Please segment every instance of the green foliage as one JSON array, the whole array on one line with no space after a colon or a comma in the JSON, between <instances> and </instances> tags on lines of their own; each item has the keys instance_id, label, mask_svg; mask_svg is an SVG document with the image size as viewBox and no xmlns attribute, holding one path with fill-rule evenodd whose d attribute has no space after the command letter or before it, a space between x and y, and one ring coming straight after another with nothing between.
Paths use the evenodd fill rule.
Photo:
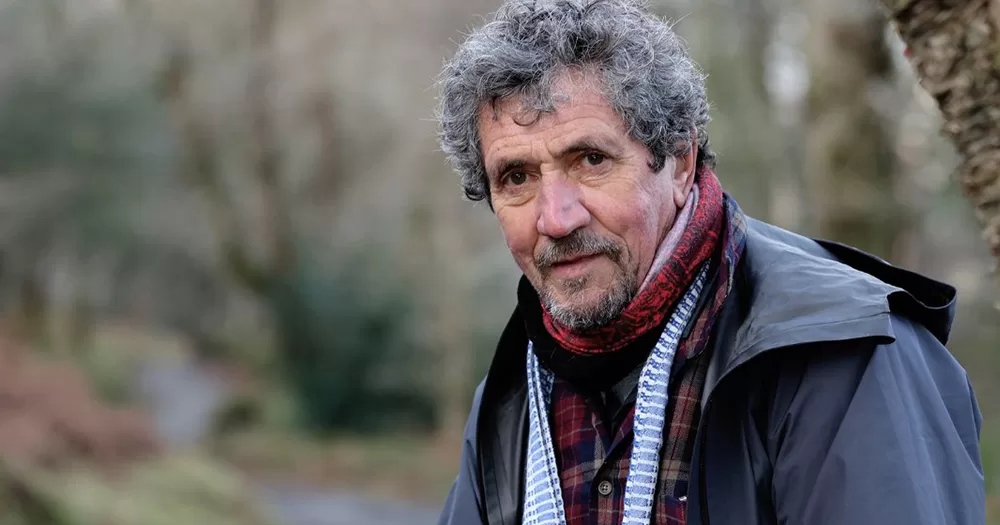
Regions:
<instances>
[{"instance_id":1,"label":"green foliage","mask_svg":"<svg viewBox=\"0 0 1000 525\"><path fill-rule=\"evenodd\" d=\"M986 421L981 437L981 450L985 481L987 504L987 524L992 525L1000 525L1000 425L991 423L995 418Z\"/></svg>"},{"instance_id":2,"label":"green foliage","mask_svg":"<svg viewBox=\"0 0 1000 525\"><path fill-rule=\"evenodd\" d=\"M0 525L39 525L43 524L60 525L85 525L82 521L75 519L61 506L52 491L42 487L36 475L25 470L13 466L5 460L0 459Z\"/></svg>"},{"instance_id":3,"label":"green foliage","mask_svg":"<svg viewBox=\"0 0 1000 525\"><path fill-rule=\"evenodd\" d=\"M29 472L8 468L4 470L0 495L0 525L99 525L109 523L124 525L149 525L183 523L197 523L217 525L264 525L269 523L254 503L254 495L239 475L222 466L203 457L176 456L163 458L136 466L115 479L91 469L78 469L68 473Z\"/></svg>"},{"instance_id":4,"label":"green foliage","mask_svg":"<svg viewBox=\"0 0 1000 525\"><path fill-rule=\"evenodd\" d=\"M985 476L985 482L987 494L992 494L1000 496L1000 426L991 420L985 422L981 437L981 452L983 465Z\"/></svg>"},{"instance_id":5,"label":"green foliage","mask_svg":"<svg viewBox=\"0 0 1000 525\"><path fill-rule=\"evenodd\" d=\"M87 70L76 65L47 74L30 74L20 77L7 95L5 104L0 107L0 135L6 139L0 143L0 161L9 174L27 174L43 169L59 167L90 174L118 172L132 168L144 160L138 156L147 152L141 146L142 134L135 135L135 131L149 129L143 119L150 115L152 100L136 86L124 86L109 93L86 90Z\"/></svg>"},{"instance_id":6,"label":"green foliage","mask_svg":"<svg viewBox=\"0 0 1000 525\"><path fill-rule=\"evenodd\" d=\"M87 375L95 392L100 399L113 405L124 405L131 400L131 382L134 360L123 354L107 347L95 345L89 349L84 349L75 360L78 365Z\"/></svg>"},{"instance_id":7,"label":"green foliage","mask_svg":"<svg viewBox=\"0 0 1000 525\"><path fill-rule=\"evenodd\" d=\"M333 275L313 261L307 261L276 286L272 301L283 368L298 399L305 425L315 431L373 431L405 425L430 428L435 420L432 396L417 385L415 374L421 367L418 359L422 351L416 342L414 325L415 308L411 298L386 275L373 275L370 262L362 260L340 275Z\"/></svg>"},{"instance_id":8,"label":"green foliage","mask_svg":"<svg viewBox=\"0 0 1000 525\"><path fill-rule=\"evenodd\" d=\"M87 22L62 35L40 52L31 45L30 31L18 29L41 25L30 3L18 0L11 4L12 18L0 22L0 46L6 44L17 59L6 65L0 86L0 208L5 220L0 236L0 251L4 255L0 286L13 287L19 280L42 279L37 274L46 271L40 260L53 253L70 267L83 302L101 302L94 319L131 309L135 297L128 285L138 281L151 282L157 299L144 309L157 325L209 340L219 324L217 315L226 285L211 262L182 242L164 236L162 208L163 202L181 202L184 193L173 177L177 152L167 111L155 88L157 61L150 57L150 46L129 33L129 25L114 19ZM111 398L123 395L108 362L101 360L92 372ZM90 282L104 282L113 289L95 290Z\"/></svg>"},{"instance_id":9,"label":"green foliage","mask_svg":"<svg viewBox=\"0 0 1000 525\"><path fill-rule=\"evenodd\" d=\"M150 87L150 75L140 67L126 67L99 46L68 47L46 64L23 63L12 66L12 73L0 93L0 180L23 185L16 186L27 198L7 204L29 206L34 209L17 209L21 231L15 232L20 238L49 240L60 235L76 238L78 247L102 241L121 241L122 236L133 237L122 214L138 205L137 199L152 175L164 175L171 153L166 116Z\"/></svg>"}]
</instances>

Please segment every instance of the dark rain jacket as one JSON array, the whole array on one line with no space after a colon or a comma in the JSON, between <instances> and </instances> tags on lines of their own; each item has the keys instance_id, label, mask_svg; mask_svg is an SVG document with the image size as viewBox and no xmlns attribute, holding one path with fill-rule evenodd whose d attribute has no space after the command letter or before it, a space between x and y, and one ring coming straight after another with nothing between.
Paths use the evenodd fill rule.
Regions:
<instances>
[{"instance_id":1,"label":"dark rain jacket","mask_svg":"<svg viewBox=\"0 0 1000 525\"><path fill-rule=\"evenodd\" d=\"M946 348L955 306L955 289L842 245L805 238L759 221L749 220L747 243L731 293L718 318L710 346L713 352L702 400L703 411L695 440L688 503L688 525L744 525L767 524L808 525L980 525L985 523L985 488L979 448L981 416L965 371ZM527 341L523 320L516 310L499 342L488 376L477 390L465 435L459 475L446 501L440 525L514 525L520 523L527 428L525 357Z\"/></svg>"}]
</instances>

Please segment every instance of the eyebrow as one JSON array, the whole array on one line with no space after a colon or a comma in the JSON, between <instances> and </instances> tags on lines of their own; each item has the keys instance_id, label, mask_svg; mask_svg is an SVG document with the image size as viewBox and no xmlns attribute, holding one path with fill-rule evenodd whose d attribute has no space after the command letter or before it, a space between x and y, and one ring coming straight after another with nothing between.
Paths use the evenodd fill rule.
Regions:
<instances>
[{"instance_id":1,"label":"eyebrow","mask_svg":"<svg viewBox=\"0 0 1000 525\"><path fill-rule=\"evenodd\" d=\"M613 157L620 156L621 153L618 147L614 146L612 141L606 138L598 136L590 136L577 139L557 152L555 158L562 158L577 153L588 151L601 151ZM530 163L523 158L500 157L497 161L493 170L488 173L491 180L499 179L502 175L514 170L523 168Z\"/></svg>"},{"instance_id":2,"label":"eyebrow","mask_svg":"<svg viewBox=\"0 0 1000 525\"><path fill-rule=\"evenodd\" d=\"M559 158L564 157L572 154L587 151L600 151L608 154L612 156L618 156L620 153L617 147L615 147L611 141L603 137L598 136L596 137L584 137L576 140L558 152L555 157Z\"/></svg>"}]
</instances>

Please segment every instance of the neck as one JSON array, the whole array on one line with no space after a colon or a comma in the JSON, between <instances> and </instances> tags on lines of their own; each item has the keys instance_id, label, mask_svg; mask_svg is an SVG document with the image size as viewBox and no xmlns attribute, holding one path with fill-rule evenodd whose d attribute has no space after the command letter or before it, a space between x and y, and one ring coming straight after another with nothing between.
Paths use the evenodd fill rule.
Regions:
<instances>
[{"instance_id":1,"label":"neck","mask_svg":"<svg viewBox=\"0 0 1000 525\"><path fill-rule=\"evenodd\" d=\"M695 184L683 208L678 212L673 224L661 242L648 272L639 289L639 293L653 281L660 270L667 262L681 239L684 232L687 228L697 204L699 191L697 183Z\"/></svg>"}]
</instances>

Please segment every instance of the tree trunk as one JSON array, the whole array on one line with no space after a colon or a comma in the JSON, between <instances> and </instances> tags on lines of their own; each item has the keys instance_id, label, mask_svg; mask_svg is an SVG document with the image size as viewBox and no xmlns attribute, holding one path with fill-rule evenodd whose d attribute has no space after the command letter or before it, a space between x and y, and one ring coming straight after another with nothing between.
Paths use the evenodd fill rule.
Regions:
<instances>
[{"instance_id":1,"label":"tree trunk","mask_svg":"<svg viewBox=\"0 0 1000 525\"><path fill-rule=\"evenodd\" d=\"M179 140L187 157L186 178L201 191L208 204L213 226L219 239L224 260L233 277L248 290L259 296L265 294L272 278L269 267L259 264L251 257L247 242L242 239L247 230L239 219L239 213L225 186L216 148L217 143L211 130L191 100L193 59L192 54L186 43L177 40L169 46L167 63L159 78L158 93L167 104Z\"/></svg>"},{"instance_id":2,"label":"tree trunk","mask_svg":"<svg viewBox=\"0 0 1000 525\"><path fill-rule=\"evenodd\" d=\"M459 279L462 273L457 262L468 260L456 215L452 209L444 217L446 222L438 223L433 246L439 255L438 279L450 278L449 282L441 282L436 324L439 331L440 375L439 405L441 412L439 435L446 438L441 443L460 442L468 413L468 401L469 383L472 376L472 361L473 351L469 335L469 323L468 314L470 307L467 296Z\"/></svg>"},{"instance_id":3,"label":"tree trunk","mask_svg":"<svg viewBox=\"0 0 1000 525\"><path fill-rule=\"evenodd\" d=\"M278 0L255 0L251 36L254 47L254 64L248 87L248 109L252 118L251 126L253 165L254 172L262 193L266 237L268 245L271 271L278 276L290 271L295 259L290 214L286 200L280 172L280 149L274 121L270 88L277 80L274 61L274 52L278 13Z\"/></svg>"},{"instance_id":4,"label":"tree trunk","mask_svg":"<svg viewBox=\"0 0 1000 525\"><path fill-rule=\"evenodd\" d=\"M212 131L191 100L192 52L187 44L178 40L169 45L168 60L159 82L160 94L168 104L180 138L190 158L190 177L207 199L226 263L232 275L251 293L264 297L276 280L290 271L296 259L290 213L281 183L279 143L272 112L270 87L276 79L273 51L279 6L275 0L257 0L253 5L253 22L250 36L253 47L253 64L246 91L247 112L250 116L252 171L261 193L267 254L263 262L256 261L244 236L247 230L225 184Z\"/></svg>"},{"instance_id":5,"label":"tree trunk","mask_svg":"<svg viewBox=\"0 0 1000 525\"><path fill-rule=\"evenodd\" d=\"M759 133L749 134L747 144L748 173L752 173L755 181L753 198L760 210L764 210L770 219L771 212L774 207L772 186L785 183L778 167L780 156L777 142L780 132L774 122L772 97L767 85L767 55L772 36L774 20L769 3L764 0L747 0L743 7L747 10L748 14L741 29L741 41L748 67L749 100L745 111L746 119L758 127Z\"/></svg>"},{"instance_id":6,"label":"tree trunk","mask_svg":"<svg viewBox=\"0 0 1000 525\"><path fill-rule=\"evenodd\" d=\"M48 341L48 318L49 309L48 300L43 289L40 277L33 272L29 271L18 277L18 291L19 307L16 318L17 334L20 339L35 345L45 346Z\"/></svg>"},{"instance_id":7,"label":"tree trunk","mask_svg":"<svg viewBox=\"0 0 1000 525\"><path fill-rule=\"evenodd\" d=\"M810 80L806 113L806 178L810 187L813 229L818 236L852 245L890 260L900 226L893 204L894 153L887 127L873 107L870 94L877 83L890 81L893 67L884 41L885 20L869 0L810 0L807 4L810 32L807 51L810 68Z\"/></svg>"},{"instance_id":8,"label":"tree trunk","mask_svg":"<svg viewBox=\"0 0 1000 525\"><path fill-rule=\"evenodd\" d=\"M42 0L39 4L42 10L44 32L47 38L47 43L55 48L66 34L68 26L67 19L66 6L64 0Z\"/></svg>"},{"instance_id":9,"label":"tree trunk","mask_svg":"<svg viewBox=\"0 0 1000 525\"><path fill-rule=\"evenodd\" d=\"M742 46L749 64L751 102L748 106L749 124L757 131L749 136L749 157L753 166L754 180L759 189L760 209L765 210L768 222L793 231L800 229L802 210L802 184L797 176L798 166L789 155L783 153L782 146L791 131L776 119L775 98L768 86L768 57L777 20L776 15L783 6L781 2L769 0L746 0L738 4L747 11L746 22L742 27L743 35Z\"/></svg>"},{"instance_id":10,"label":"tree trunk","mask_svg":"<svg viewBox=\"0 0 1000 525\"><path fill-rule=\"evenodd\" d=\"M972 0L961 2L943 2L939 0L882 0L908 50L911 62L922 85L937 101L943 117L943 132L955 145L962 159L957 175L964 193L972 203L983 230L983 236L996 258L1000 261L1000 0Z\"/></svg>"},{"instance_id":11,"label":"tree trunk","mask_svg":"<svg viewBox=\"0 0 1000 525\"><path fill-rule=\"evenodd\" d=\"M434 363L432 387L437 401L437 442L442 453L449 454L461 440L469 409L474 350L469 326L470 320L468 316L471 307L462 280L462 263L469 260L468 241L463 238L462 220L456 206L464 203L452 198L452 194L439 184L425 184L417 191L413 199L414 207L410 214L407 252L413 255L411 266L404 270L413 272L416 294L427 299L432 311L430 345L436 351L427 359Z\"/></svg>"}]
</instances>

